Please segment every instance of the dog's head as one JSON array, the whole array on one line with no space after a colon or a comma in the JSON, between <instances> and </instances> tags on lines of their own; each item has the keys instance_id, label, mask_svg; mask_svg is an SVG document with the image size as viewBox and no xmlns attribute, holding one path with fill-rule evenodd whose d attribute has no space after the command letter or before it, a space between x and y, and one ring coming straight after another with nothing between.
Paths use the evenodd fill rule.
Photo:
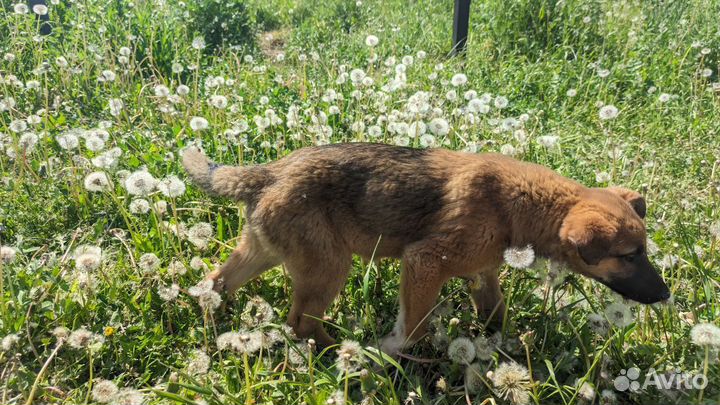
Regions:
<instances>
[{"instance_id":1,"label":"dog's head","mask_svg":"<svg viewBox=\"0 0 720 405\"><path fill-rule=\"evenodd\" d=\"M646 212L646 203L641 195L633 191L619 187L589 189L565 217L559 235L565 248L565 259L573 271L597 280L623 296L641 303L649 304L669 299L670 291L648 258L646 248L647 239L644 219Z\"/></svg>"}]
</instances>

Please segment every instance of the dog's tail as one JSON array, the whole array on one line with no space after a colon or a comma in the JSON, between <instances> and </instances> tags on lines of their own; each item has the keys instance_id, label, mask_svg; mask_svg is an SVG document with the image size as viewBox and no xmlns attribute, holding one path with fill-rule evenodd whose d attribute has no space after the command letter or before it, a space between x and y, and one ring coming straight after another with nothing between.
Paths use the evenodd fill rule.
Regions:
<instances>
[{"instance_id":1,"label":"dog's tail","mask_svg":"<svg viewBox=\"0 0 720 405\"><path fill-rule=\"evenodd\" d=\"M182 163L193 182L208 193L226 197L238 201L247 201L258 195L264 187L273 182L273 178L267 169L262 166L253 166L241 167L220 165L211 161L198 149L194 147L190 147L183 152Z\"/></svg>"}]
</instances>

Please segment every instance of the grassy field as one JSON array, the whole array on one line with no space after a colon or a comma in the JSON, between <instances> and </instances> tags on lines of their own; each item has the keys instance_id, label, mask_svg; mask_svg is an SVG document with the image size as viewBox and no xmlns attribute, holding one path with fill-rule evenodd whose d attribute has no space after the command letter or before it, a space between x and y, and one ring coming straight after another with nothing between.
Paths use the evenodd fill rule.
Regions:
<instances>
[{"instance_id":1,"label":"grassy field","mask_svg":"<svg viewBox=\"0 0 720 405\"><path fill-rule=\"evenodd\" d=\"M713 1L474 0L467 57L449 58L452 1L360 0L174 1L51 1L46 9L0 0L0 404L58 403L177 404L591 404L720 403L719 331L714 327L720 320L720 132L720 24L720 3ZM623 185L643 192L648 202L649 249L674 295L669 305L639 306L622 300L606 288L539 260L529 269L500 269L508 310L504 329L490 334L473 312L464 281L448 283L431 321L431 332L396 362L379 358L377 341L392 329L397 308L398 262L365 263L357 259L345 290L327 312L328 329L343 345L319 352L283 327L292 285L280 266L242 288L225 307L198 282L230 253L243 224L243 207L205 195L188 183L178 158L182 149L195 143L217 162L251 164L275 160L306 145L361 141L506 154L542 164L589 186ZM651 369L672 382L672 390L646 385ZM702 387L675 383L684 376L706 376ZM639 385L616 385L633 380L634 367L640 370Z\"/></svg>"}]
</instances>

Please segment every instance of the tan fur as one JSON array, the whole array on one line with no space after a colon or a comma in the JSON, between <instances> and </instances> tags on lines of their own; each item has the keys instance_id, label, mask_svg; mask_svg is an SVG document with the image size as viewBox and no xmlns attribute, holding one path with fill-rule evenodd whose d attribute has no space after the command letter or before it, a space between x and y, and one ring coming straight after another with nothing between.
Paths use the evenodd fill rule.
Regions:
<instances>
[{"instance_id":1,"label":"tan fur","mask_svg":"<svg viewBox=\"0 0 720 405\"><path fill-rule=\"evenodd\" d=\"M301 149L271 164L246 167L213 167L200 151L185 151L183 162L188 172L198 185L213 193L247 203L247 221L240 244L226 264L209 276L230 292L274 265L284 263L293 281L293 304L287 321L301 337L313 336L323 346L333 342L318 320L342 288L351 266L352 255L401 258L403 262L400 286L401 314L392 334L383 342L383 349L392 353L423 336L425 320L445 282L454 276L482 280L483 289L470 294L480 315L501 318L505 310L497 274L506 248L533 245L536 255L566 262L574 271L608 283L634 270L608 258L645 246L644 201L638 194L622 188L590 189L539 165L521 162L501 155L460 153L441 149L419 150L375 144L352 143ZM598 259L592 266L585 261Z\"/></svg>"}]
</instances>

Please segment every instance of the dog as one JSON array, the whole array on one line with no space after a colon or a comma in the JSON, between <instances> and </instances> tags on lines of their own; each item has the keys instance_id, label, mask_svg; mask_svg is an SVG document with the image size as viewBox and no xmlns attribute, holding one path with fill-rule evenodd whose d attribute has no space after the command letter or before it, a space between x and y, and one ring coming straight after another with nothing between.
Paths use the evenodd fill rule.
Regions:
<instances>
[{"instance_id":1,"label":"dog","mask_svg":"<svg viewBox=\"0 0 720 405\"><path fill-rule=\"evenodd\" d=\"M402 259L399 313L392 332L380 341L382 351L395 355L425 334L426 317L435 305L443 284L454 276L477 280L484 287L470 291L474 307L481 317L503 316L505 309L498 274L506 248L532 246L536 255L564 263L573 271L598 281L625 297L648 305L671 297L668 288L649 260L646 252L645 199L636 192L620 187L588 188L545 167L497 154L477 154L438 149L418 149L370 143L348 143L302 148L272 163L250 166L226 166L213 163L198 149L188 147L182 156L183 164L194 183L208 192L246 203L246 222L238 245L224 265L209 274L217 289L230 293L270 268L284 264L292 280L292 303L287 322L299 338L313 337L321 347L335 343L319 320L346 282L354 253L366 259L387 257Z\"/></svg>"}]
</instances>

